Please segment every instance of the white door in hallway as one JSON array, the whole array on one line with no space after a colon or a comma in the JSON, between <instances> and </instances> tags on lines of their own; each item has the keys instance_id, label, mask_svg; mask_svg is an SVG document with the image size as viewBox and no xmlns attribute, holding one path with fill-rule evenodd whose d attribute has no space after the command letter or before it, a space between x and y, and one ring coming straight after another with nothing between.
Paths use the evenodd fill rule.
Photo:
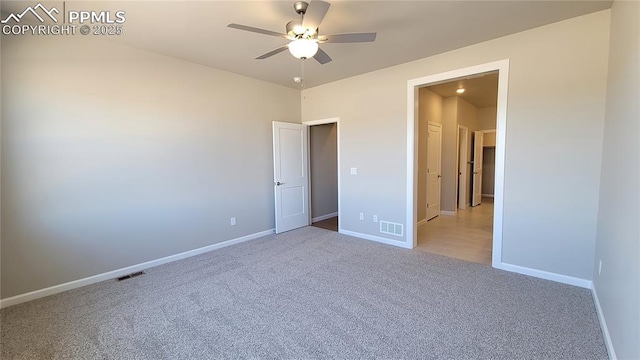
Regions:
<instances>
[{"instance_id":1,"label":"white door in hallway","mask_svg":"<svg viewBox=\"0 0 640 360\"><path fill-rule=\"evenodd\" d=\"M469 189L468 188L468 178L469 174L468 165L469 164L468 157L468 151L469 147L468 142L469 137L468 134L468 128L460 125L458 127L458 140L459 144L458 151L458 208L462 210L466 209Z\"/></svg>"},{"instance_id":2,"label":"white door in hallway","mask_svg":"<svg viewBox=\"0 0 640 360\"><path fill-rule=\"evenodd\" d=\"M473 174L472 181L473 185L472 202L471 206L476 206L481 204L482 198L482 184L483 144L483 137L484 133L480 131L474 131L474 147L473 170Z\"/></svg>"},{"instance_id":3,"label":"white door in hallway","mask_svg":"<svg viewBox=\"0 0 640 360\"><path fill-rule=\"evenodd\" d=\"M441 190L441 160L442 142L441 125L429 123L428 127L427 148L427 220L432 219L440 214L441 208L440 198Z\"/></svg>"},{"instance_id":4,"label":"white door in hallway","mask_svg":"<svg viewBox=\"0 0 640 360\"><path fill-rule=\"evenodd\" d=\"M308 126L300 124L273 122L274 185L275 203L275 220L276 234L309 225L308 198Z\"/></svg>"}]
</instances>

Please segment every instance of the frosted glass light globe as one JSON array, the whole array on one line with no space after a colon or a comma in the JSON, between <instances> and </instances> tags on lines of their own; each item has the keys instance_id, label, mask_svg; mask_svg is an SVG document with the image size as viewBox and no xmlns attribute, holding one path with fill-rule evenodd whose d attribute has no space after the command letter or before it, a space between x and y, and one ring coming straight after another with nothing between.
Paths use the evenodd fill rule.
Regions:
<instances>
[{"instance_id":1,"label":"frosted glass light globe","mask_svg":"<svg viewBox=\"0 0 640 360\"><path fill-rule=\"evenodd\" d=\"M288 46L290 53L295 57L301 59L305 59L313 57L317 53L318 49L318 44L315 40L305 39L298 39L291 42Z\"/></svg>"}]
</instances>

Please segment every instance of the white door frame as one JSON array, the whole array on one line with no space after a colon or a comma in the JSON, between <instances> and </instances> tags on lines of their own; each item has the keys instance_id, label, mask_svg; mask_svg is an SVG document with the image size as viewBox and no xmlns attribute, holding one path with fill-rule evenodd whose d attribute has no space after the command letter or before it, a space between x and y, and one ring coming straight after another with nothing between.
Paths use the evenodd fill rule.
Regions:
<instances>
[{"instance_id":1,"label":"white door frame","mask_svg":"<svg viewBox=\"0 0 640 360\"><path fill-rule=\"evenodd\" d=\"M416 121L418 114L417 110L418 98L418 89L425 86L432 85L486 72L498 71L498 90L496 136L495 190L494 205L492 266L499 267L502 261L503 212L504 208L503 197L504 193L505 151L506 136L509 59L497 61L413 79L407 81L407 154L406 221L407 226L405 247L414 248L417 244L417 183L415 144L417 143Z\"/></svg>"},{"instance_id":2,"label":"white door frame","mask_svg":"<svg viewBox=\"0 0 640 360\"><path fill-rule=\"evenodd\" d=\"M302 124L308 127L318 125L330 124L335 123L336 125L337 159L338 203L338 232L342 233L341 222L341 189L340 156L340 117L334 117L330 118L307 121L303 121ZM309 184L307 185L309 200L308 204L309 220L309 224L311 224L311 188L310 165L310 148L307 152L309 158L307 172L308 180ZM312 146L310 140L308 142L308 147ZM308 131L308 136L310 136L310 131Z\"/></svg>"},{"instance_id":3,"label":"white door frame","mask_svg":"<svg viewBox=\"0 0 640 360\"><path fill-rule=\"evenodd\" d=\"M466 196L468 189L468 183L466 178L468 174L466 168L468 161L468 154L469 132L469 128L458 124L457 151L457 172L456 197L458 201L455 212L456 214L458 209L462 210L466 209ZM465 184L464 198L460 198L461 179L464 175L464 186ZM460 152L462 144L459 141L461 132L464 132L464 153ZM463 162L464 162L464 170L462 175L461 173L461 166ZM462 157L464 161L461 162Z\"/></svg>"}]
</instances>

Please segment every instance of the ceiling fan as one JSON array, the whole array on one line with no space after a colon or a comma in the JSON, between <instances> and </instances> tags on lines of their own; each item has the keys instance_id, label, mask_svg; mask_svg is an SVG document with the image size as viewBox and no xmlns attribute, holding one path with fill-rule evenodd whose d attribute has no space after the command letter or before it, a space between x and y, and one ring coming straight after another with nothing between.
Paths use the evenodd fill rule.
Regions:
<instances>
[{"instance_id":1,"label":"ceiling fan","mask_svg":"<svg viewBox=\"0 0 640 360\"><path fill-rule=\"evenodd\" d=\"M375 41L376 33L348 33L328 35L319 35L319 26L329 9L330 3L320 0L314 0L309 3L302 1L294 2L294 10L300 15L300 19L295 19L286 24L286 34L234 23L227 25L231 28L284 38L291 41L285 45L257 57L256 59L265 59L284 51L288 49L293 56L303 60L312 57L317 60L320 64L325 64L333 60L326 52L319 48L319 44L326 43L348 43L371 42Z\"/></svg>"}]
</instances>

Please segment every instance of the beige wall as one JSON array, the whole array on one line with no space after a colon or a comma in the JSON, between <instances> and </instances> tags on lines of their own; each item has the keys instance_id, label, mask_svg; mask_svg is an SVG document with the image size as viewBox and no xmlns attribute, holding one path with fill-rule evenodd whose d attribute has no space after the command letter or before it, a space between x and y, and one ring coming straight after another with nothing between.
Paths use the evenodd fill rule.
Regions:
<instances>
[{"instance_id":1,"label":"beige wall","mask_svg":"<svg viewBox=\"0 0 640 360\"><path fill-rule=\"evenodd\" d=\"M497 107L493 106L494 107L477 108L477 130L496 130L497 111Z\"/></svg>"},{"instance_id":2,"label":"beige wall","mask_svg":"<svg viewBox=\"0 0 640 360\"><path fill-rule=\"evenodd\" d=\"M331 214L338 212L338 202L337 149L337 123L311 126L309 130L310 146L310 168L311 190L311 219Z\"/></svg>"},{"instance_id":3,"label":"beige wall","mask_svg":"<svg viewBox=\"0 0 640 360\"><path fill-rule=\"evenodd\" d=\"M274 228L272 145L271 121L300 122L300 92L295 90L139 50L93 37L3 36L1 45L2 67L2 222L1 297L5 298L156 259ZM230 226L230 217L237 217L237 226Z\"/></svg>"},{"instance_id":4,"label":"beige wall","mask_svg":"<svg viewBox=\"0 0 640 360\"><path fill-rule=\"evenodd\" d=\"M458 132L457 127L458 109L458 97L448 97L443 100L443 115L442 138L442 155L441 201L441 210L453 213L456 209L457 169L457 142Z\"/></svg>"},{"instance_id":5,"label":"beige wall","mask_svg":"<svg viewBox=\"0 0 640 360\"><path fill-rule=\"evenodd\" d=\"M594 159L599 159L602 135L608 51L609 11L603 11L515 34L412 62L353 77L303 91L302 112L304 121L339 116L344 144L341 148L342 184L344 192L341 202L341 225L344 229L363 234L397 239L379 232L378 223L358 220L358 213L378 214L381 219L406 224L407 80L504 59L510 59L506 146L503 240L503 262L591 280L600 166ZM548 146L535 152L530 151L544 135ZM360 168L357 176L347 175L351 165Z\"/></svg>"},{"instance_id":6,"label":"beige wall","mask_svg":"<svg viewBox=\"0 0 640 360\"><path fill-rule=\"evenodd\" d=\"M458 125L460 125L468 127L470 131L474 131L478 130L477 115L477 108L462 98L457 97L458 114L457 115Z\"/></svg>"},{"instance_id":7,"label":"beige wall","mask_svg":"<svg viewBox=\"0 0 640 360\"><path fill-rule=\"evenodd\" d=\"M495 147L496 145L496 132L485 132L483 136L483 146L486 147Z\"/></svg>"},{"instance_id":8,"label":"beige wall","mask_svg":"<svg viewBox=\"0 0 640 360\"><path fill-rule=\"evenodd\" d=\"M419 88L419 120L424 123L432 122L442 124L442 97L427 88Z\"/></svg>"},{"instance_id":9,"label":"beige wall","mask_svg":"<svg viewBox=\"0 0 640 360\"><path fill-rule=\"evenodd\" d=\"M466 167L466 178L467 190L465 193L465 203L469 204L471 202L472 176L472 165L467 162L466 164L458 164L459 156L459 142L458 125L468 128L467 137L467 158L470 162L473 158L473 151L472 140L475 132L478 128L477 117L477 108L462 98L455 96L444 99L445 113L443 125L443 168L447 170L443 171L442 184L442 210L450 212L456 211L458 204L458 172L461 171L461 167Z\"/></svg>"},{"instance_id":10,"label":"beige wall","mask_svg":"<svg viewBox=\"0 0 640 360\"><path fill-rule=\"evenodd\" d=\"M443 105L441 96L438 95L426 88L421 88L419 91L419 102L418 149L418 197L417 202L418 212L417 217L419 221L426 219L427 189L427 144L428 122L442 123L442 109Z\"/></svg>"},{"instance_id":11,"label":"beige wall","mask_svg":"<svg viewBox=\"0 0 640 360\"><path fill-rule=\"evenodd\" d=\"M593 265L594 283L607 327L618 359L640 359L640 272L640 161L640 34L640 3L636 1L614 1L611 12L611 32L607 96L602 161L601 181L595 257ZM602 259L602 271L599 275L599 263Z\"/></svg>"}]
</instances>

